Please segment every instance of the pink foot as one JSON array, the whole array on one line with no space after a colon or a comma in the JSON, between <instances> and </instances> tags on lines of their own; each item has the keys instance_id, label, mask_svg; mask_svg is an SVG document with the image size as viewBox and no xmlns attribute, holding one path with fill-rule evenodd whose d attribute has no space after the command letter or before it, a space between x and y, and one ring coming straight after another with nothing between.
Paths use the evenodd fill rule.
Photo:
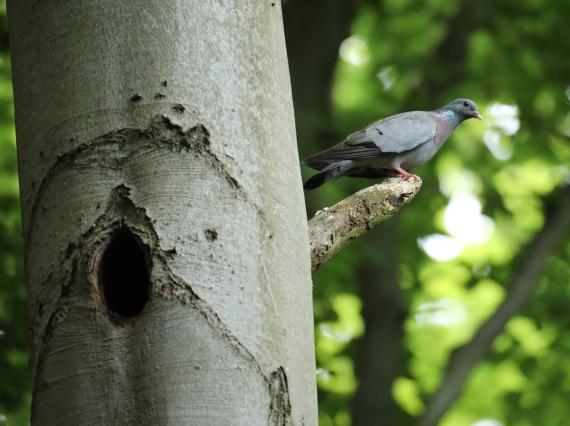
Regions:
<instances>
[{"instance_id":1,"label":"pink foot","mask_svg":"<svg viewBox=\"0 0 570 426\"><path fill-rule=\"evenodd\" d=\"M410 173L406 171L400 167L395 167L394 170L395 170L402 176L404 180L419 178L418 176L412 173Z\"/></svg>"}]
</instances>

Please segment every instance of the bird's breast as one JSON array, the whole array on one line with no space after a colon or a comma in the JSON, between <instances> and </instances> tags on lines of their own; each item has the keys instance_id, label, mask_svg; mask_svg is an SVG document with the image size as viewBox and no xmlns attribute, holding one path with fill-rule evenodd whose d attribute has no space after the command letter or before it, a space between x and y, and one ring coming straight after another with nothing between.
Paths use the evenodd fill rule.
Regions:
<instances>
[{"instance_id":1,"label":"bird's breast","mask_svg":"<svg viewBox=\"0 0 570 426\"><path fill-rule=\"evenodd\" d=\"M411 150L401 154L397 160L399 161L401 166L405 169L409 169L423 164L431 159L441 147L450 135L451 131L447 131L445 130L439 133L431 140Z\"/></svg>"}]
</instances>

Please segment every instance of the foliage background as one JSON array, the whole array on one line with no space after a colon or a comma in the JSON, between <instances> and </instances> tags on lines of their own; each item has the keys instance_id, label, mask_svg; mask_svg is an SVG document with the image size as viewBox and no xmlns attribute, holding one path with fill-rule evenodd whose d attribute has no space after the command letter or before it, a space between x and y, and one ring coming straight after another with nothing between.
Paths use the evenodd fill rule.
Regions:
<instances>
[{"instance_id":1,"label":"foliage background","mask_svg":"<svg viewBox=\"0 0 570 426\"><path fill-rule=\"evenodd\" d=\"M383 116L411 109L434 109L457 97L474 98L486 119L484 123L470 121L461 126L433 161L415 171L425 180L420 194L398 217L357 241L314 275L320 418L320 425L414 425L437 388L452 350L467 341L506 296L506 285L516 269L521 250L543 226L545 202L558 187L570 179L570 2L563 0L358 0L289 0L283 4L301 158L337 142L347 134ZM567 425L570 414L570 334L567 307L570 297L570 239L554 251L530 301L507 325L484 362L479 364L464 385L464 392L439 423L444 426L511 426ZM0 2L0 421L12 425L27 424L30 400L26 306L23 276L13 108L5 4ZM308 214L333 203L372 182L358 179L343 179L306 194Z\"/></svg>"}]
</instances>

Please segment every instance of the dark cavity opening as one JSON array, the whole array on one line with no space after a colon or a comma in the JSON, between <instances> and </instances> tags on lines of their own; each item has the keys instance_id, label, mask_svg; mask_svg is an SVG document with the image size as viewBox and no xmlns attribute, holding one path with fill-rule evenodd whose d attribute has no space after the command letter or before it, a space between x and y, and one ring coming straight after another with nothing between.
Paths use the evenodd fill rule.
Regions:
<instances>
[{"instance_id":1,"label":"dark cavity opening","mask_svg":"<svg viewBox=\"0 0 570 426\"><path fill-rule=\"evenodd\" d=\"M105 302L109 311L122 317L133 317L141 313L149 299L149 273L145 255L141 246L134 235L127 229L121 229L114 232L101 260L99 280L100 290L103 294Z\"/></svg>"}]
</instances>

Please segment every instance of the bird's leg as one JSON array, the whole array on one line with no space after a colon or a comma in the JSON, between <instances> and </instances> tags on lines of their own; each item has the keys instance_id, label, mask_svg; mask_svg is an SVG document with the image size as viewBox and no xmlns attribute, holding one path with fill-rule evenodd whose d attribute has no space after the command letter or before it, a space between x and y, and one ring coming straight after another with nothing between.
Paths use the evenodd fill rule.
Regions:
<instances>
[{"instance_id":1,"label":"bird's leg","mask_svg":"<svg viewBox=\"0 0 570 426\"><path fill-rule=\"evenodd\" d=\"M412 173L410 173L400 167L394 167L394 171L395 169L404 179L405 180L413 179L414 178L418 178L418 176Z\"/></svg>"}]
</instances>

